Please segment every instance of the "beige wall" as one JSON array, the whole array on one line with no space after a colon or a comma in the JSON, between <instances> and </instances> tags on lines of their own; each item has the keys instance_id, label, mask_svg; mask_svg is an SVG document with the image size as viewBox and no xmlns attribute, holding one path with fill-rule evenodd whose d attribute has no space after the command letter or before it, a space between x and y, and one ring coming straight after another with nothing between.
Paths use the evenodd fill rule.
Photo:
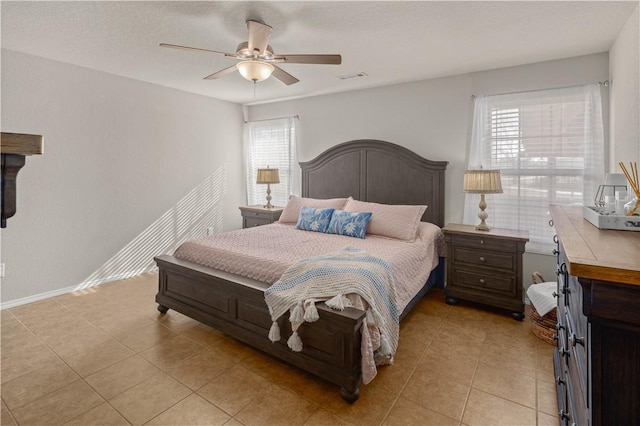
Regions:
<instances>
[{"instance_id":1,"label":"beige wall","mask_svg":"<svg viewBox=\"0 0 640 426\"><path fill-rule=\"evenodd\" d=\"M611 83L611 101L610 154L609 169L614 172L621 173L618 162L622 161L627 164L631 161L640 161L640 29L640 6L636 6L634 11L618 35L610 50L609 70Z\"/></svg>"},{"instance_id":2,"label":"beige wall","mask_svg":"<svg viewBox=\"0 0 640 426\"><path fill-rule=\"evenodd\" d=\"M240 227L239 207L245 199L241 166L242 110L238 105L2 49L2 131L44 135L44 155L28 157L17 178L17 212L1 233L2 261L6 266L1 295L3 306L48 296L134 274L153 266L152 256L170 251L177 242L190 236L203 235L209 226L218 231Z\"/></svg>"}]
</instances>

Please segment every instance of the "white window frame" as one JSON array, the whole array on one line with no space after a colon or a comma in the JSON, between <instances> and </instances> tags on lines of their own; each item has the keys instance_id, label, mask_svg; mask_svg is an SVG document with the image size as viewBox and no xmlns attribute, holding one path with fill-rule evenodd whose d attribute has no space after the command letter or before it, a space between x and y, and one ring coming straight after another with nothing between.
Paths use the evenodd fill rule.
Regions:
<instances>
[{"instance_id":1,"label":"white window frame","mask_svg":"<svg viewBox=\"0 0 640 426\"><path fill-rule=\"evenodd\" d=\"M247 205L266 205L266 185L256 183L257 173L257 168L278 168L280 183L270 185L272 199L271 203L275 206L284 206L291 194L298 194L299 170L296 155L296 123L295 117L287 117L278 119L249 122L245 123L245 171L247 198Z\"/></svg>"},{"instance_id":2,"label":"white window frame","mask_svg":"<svg viewBox=\"0 0 640 426\"><path fill-rule=\"evenodd\" d=\"M599 184L604 183L605 157L600 88L597 83L581 86L497 95L480 96L475 99L474 118L468 165L468 169L500 169L502 178L503 194L486 194L489 227L529 230L530 236L526 251L550 255L554 247L553 230L549 225L548 205L553 204L570 204L591 205ZM463 223L477 224L479 195L475 194L466 194ZM509 141L513 145L509 151Z\"/></svg>"}]
</instances>

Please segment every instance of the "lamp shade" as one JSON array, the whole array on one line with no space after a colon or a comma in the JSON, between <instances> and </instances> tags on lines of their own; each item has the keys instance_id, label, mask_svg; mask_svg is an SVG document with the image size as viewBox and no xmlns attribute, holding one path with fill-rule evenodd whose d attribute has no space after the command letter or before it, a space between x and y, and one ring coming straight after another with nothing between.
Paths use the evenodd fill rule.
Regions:
<instances>
[{"instance_id":1,"label":"lamp shade","mask_svg":"<svg viewBox=\"0 0 640 426\"><path fill-rule=\"evenodd\" d=\"M499 170L467 170L464 174L464 181L463 188L464 192L469 193L489 194L490 193L502 193L503 191L501 183L500 172Z\"/></svg>"},{"instance_id":2,"label":"lamp shade","mask_svg":"<svg viewBox=\"0 0 640 426\"><path fill-rule=\"evenodd\" d=\"M273 169L266 167L268 168L259 168L257 172L257 176L256 183L259 184L275 184L280 182L278 169Z\"/></svg>"},{"instance_id":3,"label":"lamp shade","mask_svg":"<svg viewBox=\"0 0 640 426\"><path fill-rule=\"evenodd\" d=\"M236 66L242 76L246 79L255 82L264 80L268 78L274 70L274 67L270 64L265 62L253 60L248 60L246 61L239 62Z\"/></svg>"}]
</instances>

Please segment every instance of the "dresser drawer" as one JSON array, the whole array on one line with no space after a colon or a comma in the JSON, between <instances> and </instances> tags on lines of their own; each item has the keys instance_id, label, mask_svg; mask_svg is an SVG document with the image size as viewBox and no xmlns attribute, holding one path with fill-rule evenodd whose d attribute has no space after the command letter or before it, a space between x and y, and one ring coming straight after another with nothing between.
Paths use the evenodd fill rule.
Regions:
<instances>
[{"instance_id":1,"label":"dresser drawer","mask_svg":"<svg viewBox=\"0 0 640 426\"><path fill-rule=\"evenodd\" d=\"M495 252L483 250L477 250L469 248L459 247L455 247L453 259L454 262L462 262L470 264L479 265L494 268L504 269L510 271L515 271L516 265L516 254L514 253Z\"/></svg>"},{"instance_id":2,"label":"dresser drawer","mask_svg":"<svg viewBox=\"0 0 640 426\"><path fill-rule=\"evenodd\" d=\"M576 375L580 378L579 382L582 389L586 389L588 384L588 361L586 349L587 345L588 345L587 336L577 331L571 315L567 315L565 320L567 327L567 347L570 352L569 359L574 376Z\"/></svg>"},{"instance_id":3,"label":"dresser drawer","mask_svg":"<svg viewBox=\"0 0 640 426\"><path fill-rule=\"evenodd\" d=\"M482 251L486 250L501 251L511 253L516 253L517 249L517 241L511 240L492 238L489 236L485 237L483 236L461 235L451 235L454 246L462 246L471 248Z\"/></svg>"},{"instance_id":4,"label":"dresser drawer","mask_svg":"<svg viewBox=\"0 0 640 426\"><path fill-rule=\"evenodd\" d=\"M569 411L566 424L571 425L589 425L589 411L586 402L586 389L582 388L573 369L576 366L571 357L569 357L569 364L567 368L566 380Z\"/></svg>"},{"instance_id":5,"label":"dresser drawer","mask_svg":"<svg viewBox=\"0 0 640 426\"><path fill-rule=\"evenodd\" d=\"M498 293L505 295L515 296L516 290L516 276L512 274L492 274L477 270L464 269L458 266L454 271L454 279L457 286L476 289L491 292Z\"/></svg>"}]
</instances>

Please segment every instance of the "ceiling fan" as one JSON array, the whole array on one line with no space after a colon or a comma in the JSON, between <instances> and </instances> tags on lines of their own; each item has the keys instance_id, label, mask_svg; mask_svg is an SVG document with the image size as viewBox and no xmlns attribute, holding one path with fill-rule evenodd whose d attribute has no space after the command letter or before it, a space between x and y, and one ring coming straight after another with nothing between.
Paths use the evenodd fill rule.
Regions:
<instances>
[{"instance_id":1,"label":"ceiling fan","mask_svg":"<svg viewBox=\"0 0 640 426\"><path fill-rule=\"evenodd\" d=\"M239 44L236 53L228 53L206 49L170 44L160 43L161 47L173 48L212 53L241 61L235 65L223 69L203 78L206 79L216 79L237 70L246 79L255 82L264 80L271 75L288 85L296 84L299 80L276 65L284 63L341 65L341 54L274 54L273 49L268 43L272 28L264 23L252 20L246 21L249 32L249 40Z\"/></svg>"}]
</instances>

